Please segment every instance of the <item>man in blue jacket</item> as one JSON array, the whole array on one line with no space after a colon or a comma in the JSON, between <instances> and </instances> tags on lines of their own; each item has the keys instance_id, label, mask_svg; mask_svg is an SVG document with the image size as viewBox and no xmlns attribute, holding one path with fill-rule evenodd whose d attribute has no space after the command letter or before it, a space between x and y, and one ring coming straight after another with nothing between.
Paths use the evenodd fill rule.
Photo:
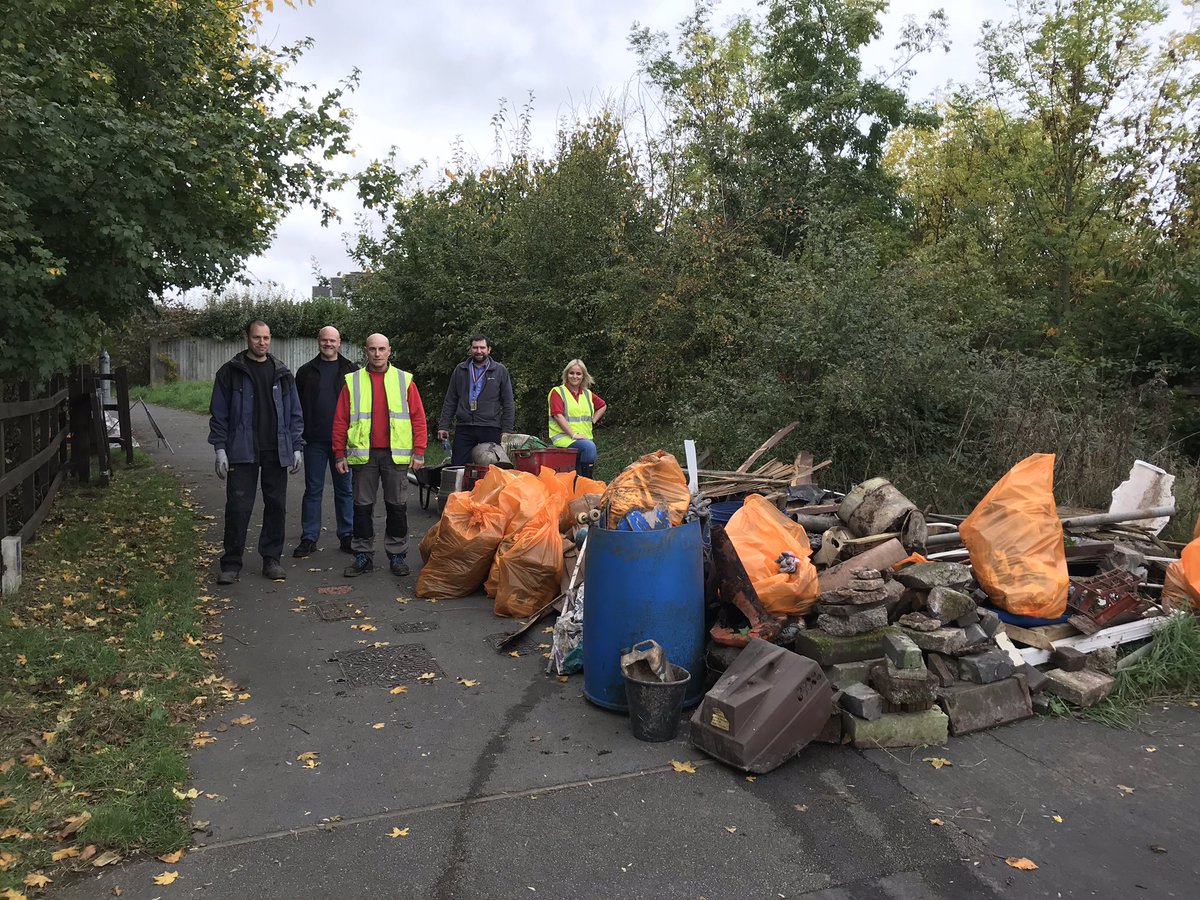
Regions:
<instances>
[{"instance_id":1,"label":"man in blue jacket","mask_svg":"<svg viewBox=\"0 0 1200 900\"><path fill-rule=\"evenodd\" d=\"M287 577L280 563L285 533L287 474L299 471L304 446L302 413L295 381L289 369L269 352L271 333L266 323L258 319L245 326L247 348L217 370L212 394L209 443L215 447L217 477L227 481L223 553L217 583L230 585L239 577L253 503L260 480L264 501L263 519L258 548L263 560L263 575L277 581Z\"/></svg>"}]
</instances>

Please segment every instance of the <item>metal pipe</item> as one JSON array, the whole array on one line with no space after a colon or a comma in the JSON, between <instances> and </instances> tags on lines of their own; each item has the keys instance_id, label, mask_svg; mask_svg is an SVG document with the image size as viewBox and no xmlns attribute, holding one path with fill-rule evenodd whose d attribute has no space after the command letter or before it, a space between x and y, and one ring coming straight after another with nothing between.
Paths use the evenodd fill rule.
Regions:
<instances>
[{"instance_id":1,"label":"metal pipe","mask_svg":"<svg viewBox=\"0 0 1200 900\"><path fill-rule=\"evenodd\" d=\"M1062 522L1063 528L1080 528L1173 516L1176 511L1175 506L1164 506L1140 510L1134 510L1122 512L1112 512L1063 518Z\"/></svg>"}]
</instances>

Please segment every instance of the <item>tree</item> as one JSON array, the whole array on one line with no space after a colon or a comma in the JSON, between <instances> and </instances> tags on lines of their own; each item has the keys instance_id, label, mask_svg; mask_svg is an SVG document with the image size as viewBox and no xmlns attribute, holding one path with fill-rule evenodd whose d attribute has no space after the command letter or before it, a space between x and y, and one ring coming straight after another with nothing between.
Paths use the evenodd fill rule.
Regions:
<instances>
[{"instance_id":1,"label":"tree","mask_svg":"<svg viewBox=\"0 0 1200 900\"><path fill-rule=\"evenodd\" d=\"M312 99L311 88L288 81L287 72L310 42L275 50L255 42L254 26L273 0L155 0L25 0L5 4L0 54L0 240L0 377L48 375L74 358L104 326L113 327L172 288L219 287L235 276L246 258L268 247L276 221L291 205L309 201L331 216L319 195L338 178L328 164L346 149L350 119L340 100L356 81L355 73L338 89Z\"/></svg>"}]
</instances>

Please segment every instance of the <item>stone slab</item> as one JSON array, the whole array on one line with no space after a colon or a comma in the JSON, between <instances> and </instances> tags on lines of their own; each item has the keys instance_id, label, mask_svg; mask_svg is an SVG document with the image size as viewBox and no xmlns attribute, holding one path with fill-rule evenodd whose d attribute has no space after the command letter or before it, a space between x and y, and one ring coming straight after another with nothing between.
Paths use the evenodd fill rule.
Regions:
<instances>
[{"instance_id":1,"label":"stone slab","mask_svg":"<svg viewBox=\"0 0 1200 900\"><path fill-rule=\"evenodd\" d=\"M866 604L844 603L822 603L817 606L817 613L842 618L848 618L862 614L874 608L884 606L883 599Z\"/></svg>"},{"instance_id":2,"label":"stone slab","mask_svg":"<svg viewBox=\"0 0 1200 900\"><path fill-rule=\"evenodd\" d=\"M848 637L834 636L817 629L811 629L796 636L794 644L795 652L813 659L823 666L830 666L839 663L877 658L882 656L882 640L886 635L899 633L895 627L889 626L873 631Z\"/></svg>"},{"instance_id":3,"label":"stone slab","mask_svg":"<svg viewBox=\"0 0 1200 900\"><path fill-rule=\"evenodd\" d=\"M887 611L883 603L866 607L845 617L826 614L822 611L817 618L817 628L833 636L848 637L874 631L887 625Z\"/></svg>"},{"instance_id":4,"label":"stone slab","mask_svg":"<svg viewBox=\"0 0 1200 900\"><path fill-rule=\"evenodd\" d=\"M968 646L964 630L956 628L942 628L931 632L921 632L909 629L903 629L904 633L925 652L937 652L952 655Z\"/></svg>"},{"instance_id":5,"label":"stone slab","mask_svg":"<svg viewBox=\"0 0 1200 900\"><path fill-rule=\"evenodd\" d=\"M952 622L976 611L976 602L969 595L945 586L935 586L929 592L925 601L925 606L929 614L945 623Z\"/></svg>"},{"instance_id":6,"label":"stone slab","mask_svg":"<svg viewBox=\"0 0 1200 900\"><path fill-rule=\"evenodd\" d=\"M898 669L913 669L924 668L924 658L921 650L907 635L890 635L884 638L883 647L885 654Z\"/></svg>"},{"instance_id":7,"label":"stone slab","mask_svg":"<svg viewBox=\"0 0 1200 900\"><path fill-rule=\"evenodd\" d=\"M823 671L828 679L835 689L844 689L848 686L855 683L866 683L870 676L871 666L882 661L880 657L870 659L836 664L824 667Z\"/></svg>"},{"instance_id":8,"label":"stone slab","mask_svg":"<svg viewBox=\"0 0 1200 900\"><path fill-rule=\"evenodd\" d=\"M1029 663L1026 663L1017 669L1017 674L1024 678L1026 684L1029 690L1033 694L1038 694L1044 689L1047 679L1044 673Z\"/></svg>"},{"instance_id":9,"label":"stone slab","mask_svg":"<svg viewBox=\"0 0 1200 900\"><path fill-rule=\"evenodd\" d=\"M889 659L885 659L884 663L877 665L872 671L870 684L879 692L888 703L901 706L930 704L935 700L938 681L923 665L920 669L901 669L894 666Z\"/></svg>"},{"instance_id":10,"label":"stone slab","mask_svg":"<svg viewBox=\"0 0 1200 900\"><path fill-rule=\"evenodd\" d=\"M1051 665L1065 671L1075 672L1080 671L1087 667L1087 654L1072 647L1059 647L1052 651L1050 659Z\"/></svg>"},{"instance_id":11,"label":"stone slab","mask_svg":"<svg viewBox=\"0 0 1200 900\"><path fill-rule=\"evenodd\" d=\"M1111 691L1115 683L1114 677L1087 669L1076 672L1070 672L1059 669L1051 669L1045 673L1047 680L1043 691L1056 695L1078 707L1090 707L1103 700Z\"/></svg>"},{"instance_id":12,"label":"stone slab","mask_svg":"<svg viewBox=\"0 0 1200 900\"><path fill-rule=\"evenodd\" d=\"M948 716L950 733L956 736L966 734L1029 718L1033 713L1032 699L1022 679L1014 677L985 684L973 684L961 683L939 690L938 702Z\"/></svg>"},{"instance_id":13,"label":"stone slab","mask_svg":"<svg viewBox=\"0 0 1200 900\"><path fill-rule=\"evenodd\" d=\"M874 721L867 721L844 711L842 721L845 734L853 746L859 749L915 747L945 744L948 736L948 717L941 709L936 707L924 712L914 713L889 713Z\"/></svg>"},{"instance_id":14,"label":"stone slab","mask_svg":"<svg viewBox=\"0 0 1200 900\"><path fill-rule=\"evenodd\" d=\"M934 674L942 687L947 687L955 683L958 679L958 669L957 660L935 653L929 653L928 658L929 670Z\"/></svg>"},{"instance_id":15,"label":"stone slab","mask_svg":"<svg viewBox=\"0 0 1200 900\"><path fill-rule=\"evenodd\" d=\"M920 590L930 590L936 587L959 587L969 585L973 579L971 571L967 566L958 563L942 562L927 562L908 565L898 571L894 577L908 587Z\"/></svg>"},{"instance_id":16,"label":"stone slab","mask_svg":"<svg viewBox=\"0 0 1200 900\"><path fill-rule=\"evenodd\" d=\"M979 624L989 638L993 638L1000 628L1002 623L997 613L993 610L983 607L977 607L976 613L979 618Z\"/></svg>"},{"instance_id":17,"label":"stone slab","mask_svg":"<svg viewBox=\"0 0 1200 900\"><path fill-rule=\"evenodd\" d=\"M982 653L962 656L958 658L960 679L978 684L984 685L1010 678L1014 674L1015 666L1004 650L994 649Z\"/></svg>"},{"instance_id":18,"label":"stone slab","mask_svg":"<svg viewBox=\"0 0 1200 900\"><path fill-rule=\"evenodd\" d=\"M850 685L841 693L840 700L841 707L856 716L869 721L873 721L881 717L884 713L884 701L882 696L868 685L860 683Z\"/></svg>"}]
</instances>

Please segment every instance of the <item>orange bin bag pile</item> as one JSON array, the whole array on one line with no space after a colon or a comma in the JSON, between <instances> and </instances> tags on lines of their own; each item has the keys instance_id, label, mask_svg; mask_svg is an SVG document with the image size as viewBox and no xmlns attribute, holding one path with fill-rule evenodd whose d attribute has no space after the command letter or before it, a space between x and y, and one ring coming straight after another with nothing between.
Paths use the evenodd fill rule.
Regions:
<instances>
[{"instance_id":1,"label":"orange bin bag pile","mask_svg":"<svg viewBox=\"0 0 1200 900\"><path fill-rule=\"evenodd\" d=\"M608 486L602 497L601 508L607 510L607 521L602 520L603 526L614 530L631 510L651 510L661 503L667 507L670 526L677 526L682 523L688 509L690 498L686 479L674 456L662 450L643 456L623 470Z\"/></svg>"},{"instance_id":2,"label":"orange bin bag pile","mask_svg":"<svg viewBox=\"0 0 1200 900\"><path fill-rule=\"evenodd\" d=\"M962 524L959 529L977 579L994 604L1012 613L1041 618L1058 618L1065 612L1069 587L1062 526L1057 514L1053 491L1054 454L1035 454L1016 464L997 482Z\"/></svg>"},{"instance_id":3,"label":"orange bin bag pile","mask_svg":"<svg viewBox=\"0 0 1200 900\"><path fill-rule=\"evenodd\" d=\"M437 534L440 524L440 519L431 526L421 540L418 548L423 562L428 562L437 540Z\"/></svg>"},{"instance_id":4,"label":"orange bin bag pile","mask_svg":"<svg viewBox=\"0 0 1200 900\"><path fill-rule=\"evenodd\" d=\"M497 505L497 498L502 489L513 480L523 473L516 470L506 470L493 465L488 467L487 474L475 483L470 492L475 502L484 504Z\"/></svg>"},{"instance_id":5,"label":"orange bin bag pile","mask_svg":"<svg viewBox=\"0 0 1200 900\"><path fill-rule=\"evenodd\" d=\"M501 488L496 498L497 505L505 515L504 533L484 586L485 595L493 599L496 595L499 574L497 568L498 559L511 547L518 532L548 503L552 502L544 481L528 473L518 472Z\"/></svg>"},{"instance_id":6,"label":"orange bin bag pile","mask_svg":"<svg viewBox=\"0 0 1200 900\"><path fill-rule=\"evenodd\" d=\"M1190 609L1200 614L1200 538L1196 538L1181 551L1180 559L1171 563L1167 568L1162 595L1164 603L1177 610L1186 610Z\"/></svg>"},{"instance_id":7,"label":"orange bin bag pile","mask_svg":"<svg viewBox=\"0 0 1200 900\"><path fill-rule=\"evenodd\" d=\"M820 592L817 572L810 560L811 548L807 534L802 526L787 517L761 495L753 494L747 497L742 507L731 517L725 529L763 606L775 615L803 615L813 606ZM777 560L785 550L797 555L798 564L794 573L781 573Z\"/></svg>"},{"instance_id":8,"label":"orange bin bag pile","mask_svg":"<svg viewBox=\"0 0 1200 900\"><path fill-rule=\"evenodd\" d=\"M483 584L504 531L505 515L497 506L476 502L470 492L454 492L448 498L428 560L422 569L416 585L416 595L421 598L446 599L464 597L474 592Z\"/></svg>"},{"instance_id":9,"label":"orange bin bag pile","mask_svg":"<svg viewBox=\"0 0 1200 900\"><path fill-rule=\"evenodd\" d=\"M518 618L528 616L553 601L558 594L563 572L563 543L558 527L558 511L554 502L548 502L516 535L511 545L498 555L492 572L497 576L494 609L496 615Z\"/></svg>"}]
</instances>

